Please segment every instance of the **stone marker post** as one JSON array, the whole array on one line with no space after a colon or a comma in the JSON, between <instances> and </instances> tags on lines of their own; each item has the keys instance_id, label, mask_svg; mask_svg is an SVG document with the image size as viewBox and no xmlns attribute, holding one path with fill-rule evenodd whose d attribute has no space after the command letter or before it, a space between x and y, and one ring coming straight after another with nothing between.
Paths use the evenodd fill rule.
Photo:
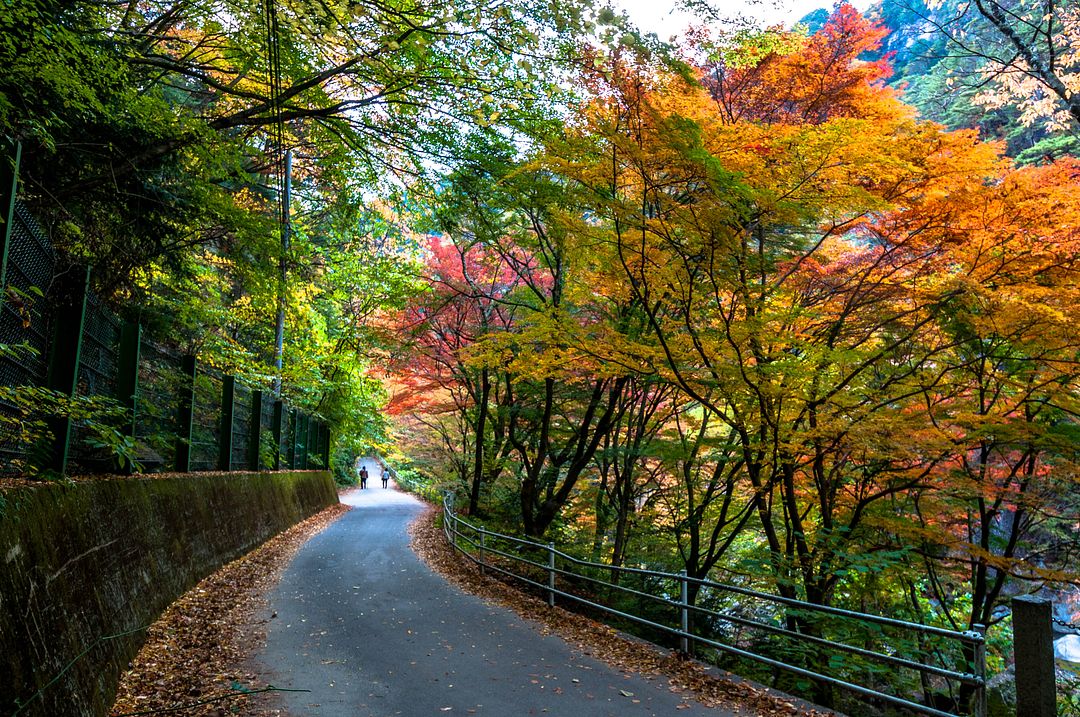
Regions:
<instances>
[{"instance_id":1,"label":"stone marker post","mask_svg":"<svg viewBox=\"0 0 1080 717\"><path fill-rule=\"evenodd\" d=\"M1016 711L1017 717L1056 717L1056 703L1055 666L1052 627L1052 604L1049 599L1025 596L1012 599L1012 613L1014 640L1015 677L1017 698Z\"/></svg>"}]
</instances>

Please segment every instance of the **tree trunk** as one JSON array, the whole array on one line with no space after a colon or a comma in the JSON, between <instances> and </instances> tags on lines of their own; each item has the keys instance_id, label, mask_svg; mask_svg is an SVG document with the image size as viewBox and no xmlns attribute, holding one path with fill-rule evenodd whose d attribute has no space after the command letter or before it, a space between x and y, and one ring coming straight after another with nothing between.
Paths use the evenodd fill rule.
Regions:
<instances>
[{"instance_id":1,"label":"tree trunk","mask_svg":"<svg viewBox=\"0 0 1080 717\"><path fill-rule=\"evenodd\" d=\"M481 372L481 393L477 408L478 412L476 425L475 448L475 456L469 506L469 514L473 516L478 515L481 486L484 473L483 469L485 436L489 397L491 388L487 369L483 368Z\"/></svg>"}]
</instances>

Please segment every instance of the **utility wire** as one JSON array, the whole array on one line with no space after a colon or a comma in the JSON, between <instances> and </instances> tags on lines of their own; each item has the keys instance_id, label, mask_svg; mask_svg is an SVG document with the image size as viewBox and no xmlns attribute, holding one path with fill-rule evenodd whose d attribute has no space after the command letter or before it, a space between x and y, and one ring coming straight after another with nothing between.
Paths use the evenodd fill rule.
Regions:
<instances>
[{"instance_id":1,"label":"utility wire","mask_svg":"<svg viewBox=\"0 0 1080 717\"><path fill-rule=\"evenodd\" d=\"M151 709L134 712L124 713L116 717L136 717L147 715L162 714L186 710L238 696L243 696L271 692L311 692L311 690L303 689L292 689L280 688L270 685L264 688L256 689L248 689L240 688L233 691L210 698L191 703L179 705L172 707Z\"/></svg>"},{"instance_id":2,"label":"utility wire","mask_svg":"<svg viewBox=\"0 0 1080 717\"><path fill-rule=\"evenodd\" d=\"M271 170L275 176L278 201L278 217L281 235L281 253L279 261L279 281L275 334L273 394L280 397L282 376L285 300L287 284L288 256L290 245L290 225L291 157L285 146L285 136L283 116L281 57L281 32L275 0L264 0L263 6L266 31L266 39L270 113L274 120L271 129L270 149L272 153Z\"/></svg>"},{"instance_id":3,"label":"utility wire","mask_svg":"<svg viewBox=\"0 0 1080 717\"><path fill-rule=\"evenodd\" d=\"M25 710L28 705L41 696L44 692L58 681L83 657L98 645L105 642L129 636L148 629L149 624L135 629L111 635L98 637L80 653L69 661L52 679L40 688L31 697L24 701L16 700L17 709L11 716L16 717Z\"/></svg>"}]
</instances>

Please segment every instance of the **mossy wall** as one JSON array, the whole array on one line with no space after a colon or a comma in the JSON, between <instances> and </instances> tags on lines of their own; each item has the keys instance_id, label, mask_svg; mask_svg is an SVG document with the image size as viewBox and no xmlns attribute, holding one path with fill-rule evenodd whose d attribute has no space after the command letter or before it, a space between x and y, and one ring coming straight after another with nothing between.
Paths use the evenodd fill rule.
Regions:
<instances>
[{"instance_id":1,"label":"mossy wall","mask_svg":"<svg viewBox=\"0 0 1080 717\"><path fill-rule=\"evenodd\" d=\"M146 638L141 628L153 622L165 608L204 577L292 525L338 501L329 471L299 471L282 473L195 474L163 478L131 478L13 488L0 491L0 717L17 714L47 717L105 715L111 705L120 675ZM53 685L45 686L73 660L77 660ZM101 642L101 638L134 630L134 634Z\"/></svg>"}]
</instances>

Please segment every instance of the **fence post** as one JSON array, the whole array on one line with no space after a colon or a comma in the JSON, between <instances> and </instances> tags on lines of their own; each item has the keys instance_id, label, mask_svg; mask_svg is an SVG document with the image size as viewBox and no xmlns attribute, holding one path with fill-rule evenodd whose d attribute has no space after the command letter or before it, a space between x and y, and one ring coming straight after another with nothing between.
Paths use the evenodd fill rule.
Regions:
<instances>
[{"instance_id":1,"label":"fence post","mask_svg":"<svg viewBox=\"0 0 1080 717\"><path fill-rule=\"evenodd\" d=\"M331 439L332 434L328 424L324 423L323 427L322 435L323 439L322 454L325 470L330 470Z\"/></svg>"},{"instance_id":2,"label":"fence post","mask_svg":"<svg viewBox=\"0 0 1080 717\"><path fill-rule=\"evenodd\" d=\"M689 637L688 639L689 626L688 591L687 574L685 569L680 571L679 575L680 589L680 630L684 634L680 636L680 651L684 654L689 654Z\"/></svg>"},{"instance_id":3,"label":"fence post","mask_svg":"<svg viewBox=\"0 0 1080 717\"><path fill-rule=\"evenodd\" d=\"M121 329L117 375L117 398L123 407L130 412L122 427L123 436L134 437L136 432L136 420L141 342L141 325L136 322L126 322ZM120 471L129 474L133 471L133 467L130 462L125 466L120 467Z\"/></svg>"},{"instance_id":4,"label":"fence post","mask_svg":"<svg viewBox=\"0 0 1080 717\"><path fill-rule=\"evenodd\" d=\"M290 418L289 422L288 439L288 445L286 451L286 457L289 470L296 469L296 454L297 432L299 415L297 409L290 409L289 414Z\"/></svg>"},{"instance_id":5,"label":"fence post","mask_svg":"<svg viewBox=\"0 0 1080 717\"><path fill-rule=\"evenodd\" d=\"M479 570L481 575L485 575L485 561L486 539L486 533L482 529L480 533L479 558Z\"/></svg>"},{"instance_id":6,"label":"fence post","mask_svg":"<svg viewBox=\"0 0 1080 717\"><path fill-rule=\"evenodd\" d=\"M452 544L455 550L459 550L458 537L458 517L450 511L450 528L452 536Z\"/></svg>"},{"instance_id":7,"label":"fence post","mask_svg":"<svg viewBox=\"0 0 1080 717\"><path fill-rule=\"evenodd\" d=\"M219 431L219 444L218 471L230 471L233 445L233 430L235 403L235 376L229 375L222 378L221 408L221 419Z\"/></svg>"},{"instance_id":8,"label":"fence post","mask_svg":"<svg viewBox=\"0 0 1080 717\"><path fill-rule=\"evenodd\" d=\"M7 269L10 239L15 217L15 211L19 168L21 160L21 142L16 141L8 146L9 156L0 158L0 213L0 218L3 222L3 226L0 236L2 243L0 247L0 307L2 307L6 292L1 290L6 289Z\"/></svg>"},{"instance_id":9,"label":"fence post","mask_svg":"<svg viewBox=\"0 0 1080 717\"><path fill-rule=\"evenodd\" d=\"M1054 717L1056 713L1055 661L1053 647L1052 619L1052 604L1049 599L1032 596L1020 596L1012 599L1012 612L1016 691L1017 695L1016 711L1017 717Z\"/></svg>"},{"instance_id":10,"label":"fence post","mask_svg":"<svg viewBox=\"0 0 1080 717\"><path fill-rule=\"evenodd\" d=\"M974 624L973 629L982 639L975 645L974 662L974 673L981 680L981 684L976 686L974 709L974 717L987 717L987 688L986 681L987 677L986 666L986 626L981 624Z\"/></svg>"},{"instance_id":11,"label":"fence post","mask_svg":"<svg viewBox=\"0 0 1080 717\"><path fill-rule=\"evenodd\" d=\"M177 440L175 454L175 468L177 472L190 472L195 400L195 387L197 375L197 360L195 356L189 355L182 358L181 371L183 379L180 388L177 422Z\"/></svg>"},{"instance_id":12,"label":"fence post","mask_svg":"<svg viewBox=\"0 0 1080 717\"><path fill-rule=\"evenodd\" d=\"M281 451L283 427L284 407L282 400L275 400L273 406L273 414L271 422L271 430L273 435L274 447L274 451L272 463L272 469L276 471L281 469Z\"/></svg>"},{"instance_id":13,"label":"fence post","mask_svg":"<svg viewBox=\"0 0 1080 717\"><path fill-rule=\"evenodd\" d=\"M297 468L303 470L307 469L307 440L310 423L310 417L305 413L299 413L297 417L297 429L296 433L298 457L297 458Z\"/></svg>"},{"instance_id":14,"label":"fence post","mask_svg":"<svg viewBox=\"0 0 1080 717\"><path fill-rule=\"evenodd\" d=\"M555 606L555 554L554 543L548 542L548 602L550 608Z\"/></svg>"},{"instance_id":15,"label":"fence post","mask_svg":"<svg viewBox=\"0 0 1080 717\"><path fill-rule=\"evenodd\" d=\"M55 308L55 320L46 387L72 399L76 392L85 323L89 278L89 267L73 267L70 272L62 276ZM46 421L53 438L44 466L62 475L65 471L69 453L72 423L71 417L53 416Z\"/></svg>"},{"instance_id":16,"label":"fence post","mask_svg":"<svg viewBox=\"0 0 1080 717\"><path fill-rule=\"evenodd\" d=\"M254 471L258 471L262 469L260 453L261 445L263 394L262 390L253 390L251 396L251 406L248 442L248 469Z\"/></svg>"}]
</instances>

